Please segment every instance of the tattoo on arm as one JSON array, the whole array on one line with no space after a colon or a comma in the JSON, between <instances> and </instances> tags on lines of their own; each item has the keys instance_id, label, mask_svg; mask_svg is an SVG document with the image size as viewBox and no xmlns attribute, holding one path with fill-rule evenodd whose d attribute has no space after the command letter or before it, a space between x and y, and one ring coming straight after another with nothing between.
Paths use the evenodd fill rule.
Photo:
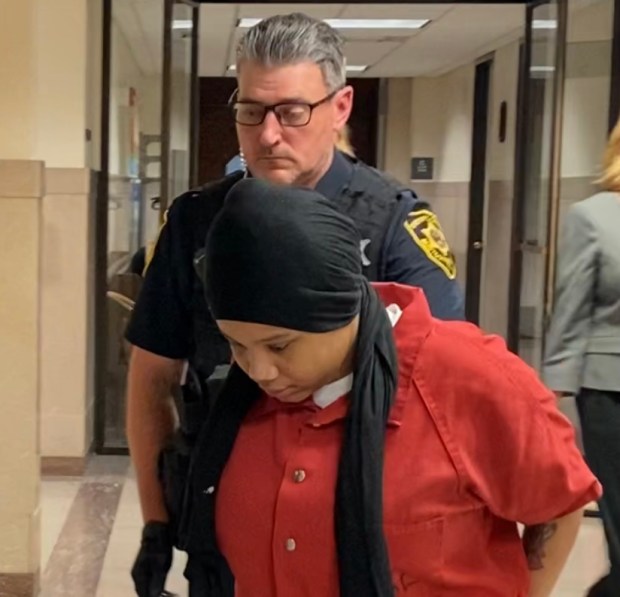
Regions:
<instances>
[{"instance_id":1,"label":"tattoo on arm","mask_svg":"<svg viewBox=\"0 0 620 597\"><path fill-rule=\"evenodd\" d=\"M546 556L545 547L547 543L554 535L557 529L557 523L553 522L551 523L543 524L526 527L523 537L523 543L530 571L534 571L543 569L544 565L543 561Z\"/></svg>"}]
</instances>

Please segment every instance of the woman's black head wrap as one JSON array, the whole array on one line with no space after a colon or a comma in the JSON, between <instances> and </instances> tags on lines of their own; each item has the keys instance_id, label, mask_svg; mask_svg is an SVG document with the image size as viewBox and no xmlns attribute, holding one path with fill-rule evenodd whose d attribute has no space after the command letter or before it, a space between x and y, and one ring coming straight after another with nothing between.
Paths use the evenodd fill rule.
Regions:
<instances>
[{"instance_id":1,"label":"woman's black head wrap","mask_svg":"<svg viewBox=\"0 0 620 597\"><path fill-rule=\"evenodd\" d=\"M351 220L334 210L328 200L311 190L273 185L256 179L245 179L236 184L228 194L224 207L214 222L207 240L205 259L206 293L208 303L215 319L259 323L307 332L325 332L345 326L359 313L363 282L358 233Z\"/></svg>"}]
</instances>

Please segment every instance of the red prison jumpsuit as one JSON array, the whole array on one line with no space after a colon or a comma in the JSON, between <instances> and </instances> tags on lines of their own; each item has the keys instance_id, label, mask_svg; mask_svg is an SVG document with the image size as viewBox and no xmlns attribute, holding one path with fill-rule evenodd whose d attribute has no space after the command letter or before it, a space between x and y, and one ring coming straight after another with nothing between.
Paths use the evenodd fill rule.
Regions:
<instances>
[{"instance_id":1,"label":"red prison jumpsuit","mask_svg":"<svg viewBox=\"0 0 620 597\"><path fill-rule=\"evenodd\" d=\"M394 329L399 359L399 386L387 429L384 471L384 525L396 595L468 597L520 597L528 594L529 574L516 523L540 524L565 515L600 497L600 487L576 448L572 427L556 408L554 396L542 385L534 371L506 350L503 340L482 334L475 326L460 322L443 322L432 318L421 290L386 283L376 287L386 305L397 303L403 312ZM311 400L291 406L266 396L257 403L243 423L221 481L217 502L216 521L218 543L237 580L237 597L335 597L340 595L334 526L335 485L347 406L346 396L321 409Z\"/></svg>"}]
</instances>

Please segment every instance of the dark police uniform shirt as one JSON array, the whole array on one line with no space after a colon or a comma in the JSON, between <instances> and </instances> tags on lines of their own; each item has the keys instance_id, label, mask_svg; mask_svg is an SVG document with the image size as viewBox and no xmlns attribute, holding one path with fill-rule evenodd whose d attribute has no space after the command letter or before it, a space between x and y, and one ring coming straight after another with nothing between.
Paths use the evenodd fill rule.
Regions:
<instances>
[{"instance_id":1,"label":"dark police uniform shirt","mask_svg":"<svg viewBox=\"0 0 620 597\"><path fill-rule=\"evenodd\" d=\"M194 350L193 326L196 274L194 269L195 237L205 238L208 224L198 192L189 192L176 199L170 208L159 236L152 258L147 267L144 284L126 334L129 342L155 354L174 359L192 359ZM379 271L383 273L379 281L396 282L422 288L435 317L448 320L464 319L464 304L462 292L455 278L455 266L435 259L431 250L417 238L411 220L416 214L417 199L408 191L401 199L385 238ZM331 167L317 185L316 190L329 198L337 195L350 178L353 170L352 164L337 151ZM445 242L440 228L425 204L419 204L423 209L419 213L428 214L435 222L433 232L440 242ZM221 362L227 362L224 354Z\"/></svg>"}]
</instances>

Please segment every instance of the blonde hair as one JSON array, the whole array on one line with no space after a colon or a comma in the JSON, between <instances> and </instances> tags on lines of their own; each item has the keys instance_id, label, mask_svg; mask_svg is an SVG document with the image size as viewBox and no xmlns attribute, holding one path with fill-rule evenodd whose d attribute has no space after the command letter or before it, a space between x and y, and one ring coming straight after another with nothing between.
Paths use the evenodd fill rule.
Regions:
<instances>
[{"instance_id":1,"label":"blonde hair","mask_svg":"<svg viewBox=\"0 0 620 597\"><path fill-rule=\"evenodd\" d=\"M355 152L353 147L351 143L350 127L345 124L344 128L338 131L335 144L337 149L353 157L355 156Z\"/></svg>"},{"instance_id":2,"label":"blonde hair","mask_svg":"<svg viewBox=\"0 0 620 597\"><path fill-rule=\"evenodd\" d=\"M605 191L620 192L620 121L619 119L610 135L604 156L603 163L603 174L597 182Z\"/></svg>"}]
</instances>

